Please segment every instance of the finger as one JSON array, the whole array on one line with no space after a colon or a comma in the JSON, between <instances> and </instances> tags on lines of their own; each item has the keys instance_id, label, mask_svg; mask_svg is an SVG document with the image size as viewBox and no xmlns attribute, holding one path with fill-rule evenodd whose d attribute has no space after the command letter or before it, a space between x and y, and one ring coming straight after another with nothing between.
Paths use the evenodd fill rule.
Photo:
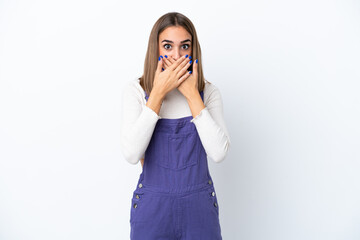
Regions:
<instances>
[{"instance_id":1,"label":"finger","mask_svg":"<svg viewBox=\"0 0 360 240\"><path fill-rule=\"evenodd\" d=\"M169 60L171 63L172 65L176 60L171 56L169 59Z\"/></svg>"},{"instance_id":2,"label":"finger","mask_svg":"<svg viewBox=\"0 0 360 240\"><path fill-rule=\"evenodd\" d=\"M188 55L184 55L177 60L169 67L171 70L174 70L186 59L188 58L186 56Z\"/></svg>"},{"instance_id":3,"label":"finger","mask_svg":"<svg viewBox=\"0 0 360 240\"><path fill-rule=\"evenodd\" d=\"M163 64L163 60L161 59L164 59L160 56L159 55L158 62L158 63L156 71L158 73L160 73L162 69Z\"/></svg>"},{"instance_id":4,"label":"finger","mask_svg":"<svg viewBox=\"0 0 360 240\"><path fill-rule=\"evenodd\" d=\"M166 59L169 61L164 62L166 67L168 67L166 68L170 67L176 60L171 56Z\"/></svg>"},{"instance_id":5,"label":"finger","mask_svg":"<svg viewBox=\"0 0 360 240\"><path fill-rule=\"evenodd\" d=\"M164 60L164 67L165 69L170 67L171 66L171 62L170 64L165 62Z\"/></svg>"},{"instance_id":6,"label":"finger","mask_svg":"<svg viewBox=\"0 0 360 240\"><path fill-rule=\"evenodd\" d=\"M169 58L166 54L165 57L163 60L166 66L170 66L171 64L170 60L169 62Z\"/></svg>"},{"instance_id":7,"label":"finger","mask_svg":"<svg viewBox=\"0 0 360 240\"><path fill-rule=\"evenodd\" d=\"M165 62L166 67L168 67L172 65L176 60L171 56L167 57L165 54L165 58L166 56L168 61Z\"/></svg>"},{"instance_id":8,"label":"finger","mask_svg":"<svg viewBox=\"0 0 360 240\"><path fill-rule=\"evenodd\" d=\"M185 67L183 66L185 66L191 61L190 58L186 57L186 58L182 60L180 64L173 70L178 73L180 71Z\"/></svg>"},{"instance_id":9,"label":"finger","mask_svg":"<svg viewBox=\"0 0 360 240\"><path fill-rule=\"evenodd\" d=\"M163 71L168 68L168 67L165 62L164 60L164 64L162 70Z\"/></svg>"},{"instance_id":10,"label":"finger","mask_svg":"<svg viewBox=\"0 0 360 240\"><path fill-rule=\"evenodd\" d=\"M189 71L181 77L178 81L177 84L178 82L178 86L184 81L192 74L191 71Z\"/></svg>"},{"instance_id":11,"label":"finger","mask_svg":"<svg viewBox=\"0 0 360 240\"><path fill-rule=\"evenodd\" d=\"M193 71L194 75L196 75L197 77L198 71L198 60L197 58L193 64Z\"/></svg>"},{"instance_id":12,"label":"finger","mask_svg":"<svg viewBox=\"0 0 360 240\"><path fill-rule=\"evenodd\" d=\"M181 70L177 73L177 76L181 76L185 73L192 63L192 60L188 61L190 62L185 62L184 60L184 64L185 63Z\"/></svg>"}]
</instances>

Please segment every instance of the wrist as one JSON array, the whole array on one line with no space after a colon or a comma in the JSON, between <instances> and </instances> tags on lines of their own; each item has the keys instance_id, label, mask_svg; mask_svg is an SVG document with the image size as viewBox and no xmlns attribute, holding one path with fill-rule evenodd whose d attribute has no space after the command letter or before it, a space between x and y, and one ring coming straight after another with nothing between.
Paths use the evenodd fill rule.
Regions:
<instances>
[{"instance_id":1,"label":"wrist","mask_svg":"<svg viewBox=\"0 0 360 240\"><path fill-rule=\"evenodd\" d=\"M192 88L194 89L190 89L186 95L187 96L185 96L188 102L193 99L197 97L199 95L200 97L200 95L197 88Z\"/></svg>"},{"instance_id":2,"label":"wrist","mask_svg":"<svg viewBox=\"0 0 360 240\"><path fill-rule=\"evenodd\" d=\"M166 94L163 90L159 88L154 86L153 89L152 89L150 94L152 94L156 96L157 96L157 99L158 97L161 101L165 98Z\"/></svg>"}]
</instances>

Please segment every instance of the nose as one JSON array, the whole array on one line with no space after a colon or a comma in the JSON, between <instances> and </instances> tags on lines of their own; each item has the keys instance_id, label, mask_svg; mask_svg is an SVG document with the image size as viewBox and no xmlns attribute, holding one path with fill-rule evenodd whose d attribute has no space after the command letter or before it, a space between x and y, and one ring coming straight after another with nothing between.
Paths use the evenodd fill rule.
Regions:
<instances>
[{"instance_id":1,"label":"nose","mask_svg":"<svg viewBox=\"0 0 360 240\"><path fill-rule=\"evenodd\" d=\"M178 60L180 58L180 54L178 49L175 49L173 54L173 58L176 60Z\"/></svg>"}]
</instances>

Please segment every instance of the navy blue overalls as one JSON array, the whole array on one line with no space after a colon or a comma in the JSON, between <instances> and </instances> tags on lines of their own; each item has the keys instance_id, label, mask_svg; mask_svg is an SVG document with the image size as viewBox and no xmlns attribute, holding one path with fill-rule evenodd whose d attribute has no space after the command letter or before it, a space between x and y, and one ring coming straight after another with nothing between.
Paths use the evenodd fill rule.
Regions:
<instances>
[{"instance_id":1,"label":"navy blue overalls","mask_svg":"<svg viewBox=\"0 0 360 240\"><path fill-rule=\"evenodd\" d=\"M130 222L131 229L130 236L131 240L222 240L219 218L219 208L213 182L209 172L206 152L199 137L195 124L189 121L194 117L191 116L174 119L159 118L144 156L144 165L131 201ZM148 96L145 91L145 99L148 100ZM203 101L203 90L200 94Z\"/></svg>"}]
</instances>

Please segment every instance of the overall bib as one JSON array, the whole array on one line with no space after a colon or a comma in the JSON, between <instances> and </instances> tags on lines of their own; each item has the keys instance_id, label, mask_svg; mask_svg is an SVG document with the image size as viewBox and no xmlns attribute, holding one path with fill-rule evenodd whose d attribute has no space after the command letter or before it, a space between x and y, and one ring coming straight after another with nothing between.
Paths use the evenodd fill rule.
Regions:
<instances>
[{"instance_id":1,"label":"overall bib","mask_svg":"<svg viewBox=\"0 0 360 240\"><path fill-rule=\"evenodd\" d=\"M162 118L158 120L151 139L144 155L144 165L131 200L130 223L131 229L130 240L222 240L219 218L219 207L213 182L209 172L206 152L199 137L195 124L191 122L192 116L173 119ZM148 96L145 91L145 99L148 100ZM200 94L203 101L203 90Z\"/></svg>"}]
</instances>

